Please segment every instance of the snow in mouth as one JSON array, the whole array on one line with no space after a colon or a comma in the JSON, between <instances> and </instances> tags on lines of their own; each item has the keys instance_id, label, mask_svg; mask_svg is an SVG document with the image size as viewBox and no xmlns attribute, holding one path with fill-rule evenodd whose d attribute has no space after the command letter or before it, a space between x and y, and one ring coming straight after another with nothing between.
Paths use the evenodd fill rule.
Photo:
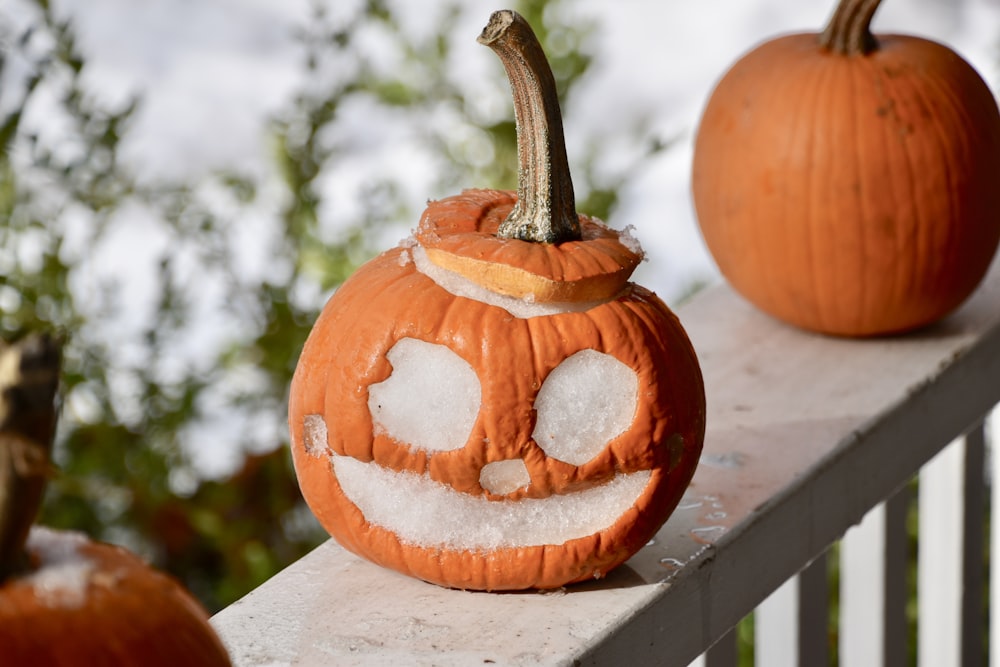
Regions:
<instances>
[{"instance_id":1,"label":"snow in mouth","mask_svg":"<svg viewBox=\"0 0 1000 667\"><path fill-rule=\"evenodd\" d=\"M577 492L545 498L495 501L459 492L424 475L408 472L397 472L379 465L332 453L331 460L336 477L347 498L359 508L368 522L392 532L404 543L427 547L442 547L454 550L487 551L503 548L558 544L597 533L611 526L636 503L650 481L651 470L619 475L603 485Z\"/></svg>"}]
</instances>

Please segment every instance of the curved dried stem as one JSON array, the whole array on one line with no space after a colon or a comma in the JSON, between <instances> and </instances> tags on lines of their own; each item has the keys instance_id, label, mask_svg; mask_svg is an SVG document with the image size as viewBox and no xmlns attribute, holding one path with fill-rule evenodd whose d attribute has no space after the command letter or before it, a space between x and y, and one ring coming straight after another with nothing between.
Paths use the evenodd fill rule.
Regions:
<instances>
[{"instance_id":1,"label":"curved dried stem","mask_svg":"<svg viewBox=\"0 0 1000 667\"><path fill-rule=\"evenodd\" d=\"M518 202L498 231L498 236L545 243L556 243L581 239L581 229L576 211L573 187L569 171L557 92L551 69L536 36L525 19L515 12L503 9L493 14L477 41L493 49L503 64L512 88L517 134L519 164L518 175Z\"/></svg>"},{"instance_id":2,"label":"curved dried stem","mask_svg":"<svg viewBox=\"0 0 1000 667\"><path fill-rule=\"evenodd\" d=\"M820 42L823 47L844 55L863 55L878 49L878 44L870 29L871 22L882 0L841 0L820 38Z\"/></svg>"}]
</instances>

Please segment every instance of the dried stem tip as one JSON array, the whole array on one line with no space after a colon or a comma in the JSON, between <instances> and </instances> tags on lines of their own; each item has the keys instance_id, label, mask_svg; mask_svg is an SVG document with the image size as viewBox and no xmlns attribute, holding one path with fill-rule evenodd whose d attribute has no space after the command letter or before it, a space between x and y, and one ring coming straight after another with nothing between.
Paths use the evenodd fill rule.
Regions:
<instances>
[{"instance_id":1,"label":"dried stem tip","mask_svg":"<svg viewBox=\"0 0 1000 667\"><path fill-rule=\"evenodd\" d=\"M553 75L542 48L527 21L517 13L509 10L494 12L477 41L495 50L503 65L512 87L518 146L518 202L498 230L498 236L544 243L558 243L581 239L581 229L575 206L573 187L569 171L557 92Z\"/></svg>"},{"instance_id":2,"label":"dried stem tip","mask_svg":"<svg viewBox=\"0 0 1000 667\"><path fill-rule=\"evenodd\" d=\"M58 343L45 336L32 336L13 344L0 343L0 582L23 567L25 559L24 544L43 497L46 482L51 470L50 455L56 420L55 399L61 356Z\"/></svg>"}]
</instances>

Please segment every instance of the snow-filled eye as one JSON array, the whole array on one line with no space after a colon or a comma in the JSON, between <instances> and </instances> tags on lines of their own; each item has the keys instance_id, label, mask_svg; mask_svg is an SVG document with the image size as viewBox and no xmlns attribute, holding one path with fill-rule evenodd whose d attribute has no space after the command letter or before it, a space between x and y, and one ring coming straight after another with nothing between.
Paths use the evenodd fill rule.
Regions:
<instances>
[{"instance_id":1,"label":"snow-filled eye","mask_svg":"<svg viewBox=\"0 0 1000 667\"><path fill-rule=\"evenodd\" d=\"M600 452L608 442L628 429L634 419L638 401L638 378L635 372L613 356L593 350L583 350L570 356L553 369L540 388L534 405L537 412L537 421L532 437L548 456L575 465L586 463Z\"/></svg>"},{"instance_id":2,"label":"snow-filled eye","mask_svg":"<svg viewBox=\"0 0 1000 667\"><path fill-rule=\"evenodd\" d=\"M368 405L374 424L376 433L385 433L398 441L419 449L431 451L444 451L458 449L466 444L481 405L481 387L475 372L467 362L445 346L429 343L411 338L401 338L386 354L393 368L391 375L384 381L370 386Z\"/></svg>"}]
</instances>

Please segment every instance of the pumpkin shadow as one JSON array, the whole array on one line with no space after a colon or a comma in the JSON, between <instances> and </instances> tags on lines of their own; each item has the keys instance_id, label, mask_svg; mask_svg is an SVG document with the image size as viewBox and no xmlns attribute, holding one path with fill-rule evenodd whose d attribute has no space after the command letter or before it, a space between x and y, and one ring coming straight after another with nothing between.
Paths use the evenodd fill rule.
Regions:
<instances>
[{"instance_id":1,"label":"pumpkin shadow","mask_svg":"<svg viewBox=\"0 0 1000 667\"><path fill-rule=\"evenodd\" d=\"M476 594L510 596L549 596L568 595L606 590L631 588L655 583L645 579L635 570L626 564L617 567L602 578L589 580L567 585L556 589L533 589L513 591L472 591Z\"/></svg>"},{"instance_id":2,"label":"pumpkin shadow","mask_svg":"<svg viewBox=\"0 0 1000 667\"><path fill-rule=\"evenodd\" d=\"M901 343L934 340L940 340L962 335L968 331L971 325L963 317L963 313L954 313L942 319L913 329L900 332L890 332L868 336L850 337L843 337L847 340L870 341L897 341Z\"/></svg>"},{"instance_id":3,"label":"pumpkin shadow","mask_svg":"<svg viewBox=\"0 0 1000 667\"><path fill-rule=\"evenodd\" d=\"M604 577L576 583L565 587L566 593L572 593L614 589L624 589L647 585L654 582L647 581L635 570L627 564L622 564L615 568Z\"/></svg>"},{"instance_id":4,"label":"pumpkin shadow","mask_svg":"<svg viewBox=\"0 0 1000 667\"><path fill-rule=\"evenodd\" d=\"M971 317L966 313L958 311L940 320L910 331L883 336L884 339L897 339L901 341L919 341L944 339L963 335L975 327L975 323L970 321Z\"/></svg>"}]
</instances>

